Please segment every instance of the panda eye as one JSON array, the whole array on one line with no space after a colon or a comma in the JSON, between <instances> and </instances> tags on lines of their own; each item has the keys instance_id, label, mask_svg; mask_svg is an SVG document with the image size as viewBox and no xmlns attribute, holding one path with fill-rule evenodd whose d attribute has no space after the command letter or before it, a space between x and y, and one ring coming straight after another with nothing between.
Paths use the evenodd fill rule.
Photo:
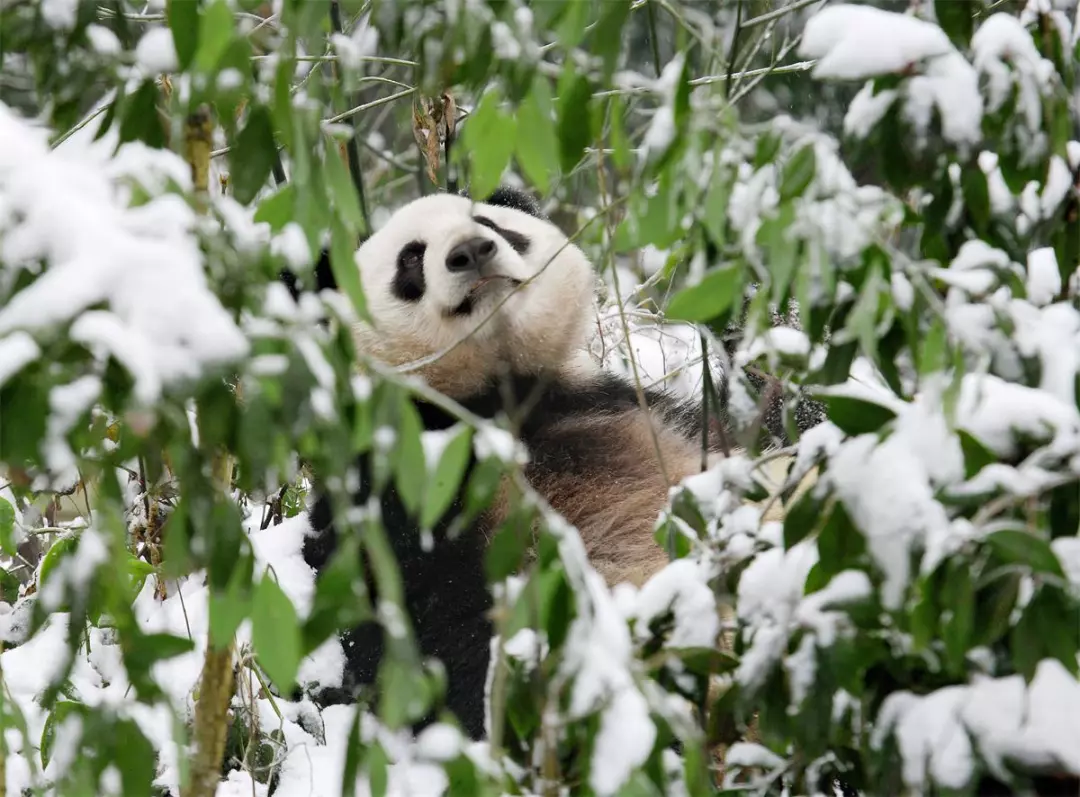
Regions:
<instances>
[{"instance_id":1,"label":"panda eye","mask_svg":"<svg viewBox=\"0 0 1080 797\"><path fill-rule=\"evenodd\" d=\"M519 254L523 255L528 251L530 244L530 239L526 236L514 231L503 228L488 218L483 216L475 216L474 221L479 224L488 228L495 232L508 242L511 247Z\"/></svg>"},{"instance_id":2,"label":"panda eye","mask_svg":"<svg viewBox=\"0 0 1080 797\"><path fill-rule=\"evenodd\" d=\"M423 266L423 260L426 249L426 243L414 241L403 247L399 254L397 265L398 270L413 270Z\"/></svg>"},{"instance_id":3,"label":"panda eye","mask_svg":"<svg viewBox=\"0 0 1080 797\"><path fill-rule=\"evenodd\" d=\"M417 302L423 297L426 287L423 263L426 250L426 244L420 241L414 241L407 244L400 250L397 260L395 274L391 284L392 292L401 300L407 302Z\"/></svg>"}]
</instances>

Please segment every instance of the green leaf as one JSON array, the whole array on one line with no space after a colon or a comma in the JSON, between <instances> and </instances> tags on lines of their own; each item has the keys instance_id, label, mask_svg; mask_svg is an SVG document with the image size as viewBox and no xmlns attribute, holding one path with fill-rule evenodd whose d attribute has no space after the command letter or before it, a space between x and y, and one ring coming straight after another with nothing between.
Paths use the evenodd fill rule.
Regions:
<instances>
[{"instance_id":1,"label":"green leaf","mask_svg":"<svg viewBox=\"0 0 1080 797\"><path fill-rule=\"evenodd\" d=\"M504 579L521 569L522 560L531 541L531 516L524 517L520 514L516 514L503 524L489 544L485 553L485 574L489 581L493 583Z\"/></svg>"},{"instance_id":2,"label":"green leaf","mask_svg":"<svg viewBox=\"0 0 1080 797\"><path fill-rule=\"evenodd\" d=\"M976 232L983 235L988 228L991 216L990 196L987 177L981 168L977 164L973 163L961 171L961 187L969 217ZM961 6L964 0L946 0L947 4L956 3Z\"/></svg>"},{"instance_id":3,"label":"green leaf","mask_svg":"<svg viewBox=\"0 0 1080 797\"><path fill-rule=\"evenodd\" d=\"M118 719L113 729L113 757L120 772L124 795L150 794L156 767L156 752L136 722L130 719ZM174 0L173 5L179 4Z\"/></svg>"},{"instance_id":4,"label":"green leaf","mask_svg":"<svg viewBox=\"0 0 1080 797\"><path fill-rule=\"evenodd\" d=\"M46 583L51 573L63 558L73 552L78 547L79 537L78 533L70 533L62 536L53 543L43 557L39 566L37 574L37 588L39 593Z\"/></svg>"},{"instance_id":5,"label":"green leaf","mask_svg":"<svg viewBox=\"0 0 1080 797\"><path fill-rule=\"evenodd\" d=\"M633 161L630 151L630 146L625 127L625 104L619 96L615 95L610 98L609 111L609 121L610 127L609 140L612 151L612 162L619 171L627 169L632 165Z\"/></svg>"},{"instance_id":6,"label":"green leaf","mask_svg":"<svg viewBox=\"0 0 1080 797\"><path fill-rule=\"evenodd\" d=\"M729 309L741 293L743 272L736 266L729 266L715 269L707 273L698 284L682 290L673 297L665 313L665 317L671 320L680 320L692 322L706 322L719 316Z\"/></svg>"},{"instance_id":7,"label":"green leaf","mask_svg":"<svg viewBox=\"0 0 1080 797\"><path fill-rule=\"evenodd\" d=\"M524 173L537 187L542 194L546 194L551 188L552 179L559 174L559 151L552 118L552 99L547 80L538 75L534 80L532 89L518 110L517 148L516 153L518 161Z\"/></svg>"},{"instance_id":8,"label":"green leaf","mask_svg":"<svg viewBox=\"0 0 1080 797\"><path fill-rule=\"evenodd\" d=\"M395 447L395 473L398 492L406 509L414 516L421 510L421 502L425 491L427 479L426 459L422 441L423 425L418 412L411 401L403 400L400 407L401 414L397 432L398 437Z\"/></svg>"},{"instance_id":9,"label":"green leaf","mask_svg":"<svg viewBox=\"0 0 1080 797\"><path fill-rule=\"evenodd\" d=\"M179 71L186 71L198 47L199 21L199 0L173 0L165 5L169 27L171 31L178 60Z\"/></svg>"},{"instance_id":10,"label":"green leaf","mask_svg":"<svg viewBox=\"0 0 1080 797\"><path fill-rule=\"evenodd\" d=\"M1052 539L1063 536L1075 536L1080 534L1080 486L1075 481L1050 490L1050 506L1048 512L1050 535Z\"/></svg>"},{"instance_id":11,"label":"green leaf","mask_svg":"<svg viewBox=\"0 0 1080 797\"><path fill-rule=\"evenodd\" d=\"M818 546L825 582L843 570L856 567L866 550L866 542L864 536L852 521L843 502L836 501L818 537Z\"/></svg>"},{"instance_id":12,"label":"green leaf","mask_svg":"<svg viewBox=\"0 0 1080 797\"><path fill-rule=\"evenodd\" d=\"M974 624L975 604L975 592L970 569L967 562L959 562L956 566L952 567L943 585L942 602L945 613L943 629L946 657L950 671L956 673L963 673L965 665L965 655L969 647Z\"/></svg>"},{"instance_id":13,"label":"green leaf","mask_svg":"<svg viewBox=\"0 0 1080 797\"><path fill-rule=\"evenodd\" d=\"M1076 652L1080 639L1080 613L1075 602L1055 586L1044 583L1037 585L1019 620L1013 627L1009 639L1013 665L1016 671L1030 681L1039 662L1050 656L1057 659L1075 676L1078 667Z\"/></svg>"},{"instance_id":14,"label":"green leaf","mask_svg":"<svg viewBox=\"0 0 1080 797\"><path fill-rule=\"evenodd\" d=\"M304 655L309 654L340 628L350 628L372 619L372 612L365 583L360 572L360 559L359 540L356 535L343 535L328 565L320 572L315 584L315 594L302 633Z\"/></svg>"},{"instance_id":15,"label":"green leaf","mask_svg":"<svg viewBox=\"0 0 1080 797\"><path fill-rule=\"evenodd\" d=\"M806 490L786 512L783 525L784 543L785 549L789 550L801 541L814 530L820 518L825 499L815 498L812 490Z\"/></svg>"},{"instance_id":16,"label":"green leaf","mask_svg":"<svg viewBox=\"0 0 1080 797\"><path fill-rule=\"evenodd\" d=\"M42 767L47 767L51 757L57 727L70 715L84 709L83 704L73 701L61 700L56 703L43 724L39 747Z\"/></svg>"},{"instance_id":17,"label":"green leaf","mask_svg":"<svg viewBox=\"0 0 1080 797\"><path fill-rule=\"evenodd\" d=\"M296 189L292 184L287 184L261 201L254 215L254 221L258 223L266 222L274 233L280 232L289 222L294 220L295 211Z\"/></svg>"},{"instance_id":18,"label":"green leaf","mask_svg":"<svg viewBox=\"0 0 1080 797\"><path fill-rule=\"evenodd\" d=\"M13 505L6 499L0 496L0 549L7 555L12 556L16 553L16 549L14 537L15 517L15 511Z\"/></svg>"},{"instance_id":19,"label":"green leaf","mask_svg":"<svg viewBox=\"0 0 1080 797\"><path fill-rule=\"evenodd\" d=\"M816 156L813 144L807 144L790 158L785 165L782 173L779 190L781 203L802 195L810 184L816 174Z\"/></svg>"},{"instance_id":20,"label":"green leaf","mask_svg":"<svg viewBox=\"0 0 1080 797\"><path fill-rule=\"evenodd\" d=\"M1013 529L1003 529L987 535L986 540L1000 557L1008 562L1013 562L1029 566L1034 572L1051 574L1064 578L1060 562L1047 541L1033 534Z\"/></svg>"},{"instance_id":21,"label":"green leaf","mask_svg":"<svg viewBox=\"0 0 1080 797\"><path fill-rule=\"evenodd\" d=\"M234 22L232 13L227 0L214 0L203 12L198 37L199 46L195 58L195 65L197 70L204 73L212 71L227 48L234 32ZM186 2L186 0L173 0L173 5Z\"/></svg>"},{"instance_id":22,"label":"green leaf","mask_svg":"<svg viewBox=\"0 0 1080 797\"><path fill-rule=\"evenodd\" d=\"M266 183L270 175L276 159L276 146L273 133L271 116L265 106L257 105L251 108L245 126L239 133L229 152L230 178L234 199L245 205L251 202Z\"/></svg>"},{"instance_id":23,"label":"green leaf","mask_svg":"<svg viewBox=\"0 0 1080 797\"><path fill-rule=\"evenodd\" d=\"M119 132L120 143L132 141L141 141L151 147L162 149L165 145L165 132L157 111L158 89L153 80L145 80L125 104Z\"/></svg>"},{"instance_id":24,"label":"green leaf","mask_svg":"<svg viewBox=\"0 0 1080 797\"><path fill-rule=\"evenodd\" d=\"M755 170L759 170L765 166L774 162L779 151L782 141L778 134L767 132L759 137L756 144L755 153L753 164Z\"/></svg>"},{"instance_id":25,"label":"green leaf","mask_svg":"<svg viewBox=\"0 0 1080 797\"><path fill-rule=\"evenodd\" d=\"M147 577L156 572L156 568L148 562L129 553L126 558L125 564L125 568L129 575L130 581L132 588L133 594L136 595L141 591Z\"/></svg>"},{"instance_id":26,"label":"green leaf","mask_svg":"<svg viewBox=\"0 0 1080 797\"><path fill-rule=\"evenodd\" d=\"M584 155L584 151L592 141L591 116L589 107L592 95L592 87L585 75L578 73L568 62L560 88L557 131L560 148L560 159L563 172L570 172Z\"/></svg>"},{"instance_id":27,"label":"green leaf","mask_svg":"<svg viewBox=\"0 0 1080 797\"><path fill-rule=\"evenodd\" d=\"M795 209L792 203L780 205L779 214L763 223L757 235L758 243L766 249L767 263L771 278L771 295L774 302L781 305L792 289L793 278L797 270L800 241L791 232L795 217Z\"/></svg>"},{"instance_id":28,"label":"green leaf","mask_svg":"<svg viewBox=\"0 0 1080 797\"><path fill-rule=\"evenodd\" d=\"M937 629L940 613L935 598L934 586L940 581L940 571L936 570L925 578L920 580L920 584L917 590L917 597L912 610L908 617L910 624L910 630L912 637L912 647L915 652L925 651L932 641L937 638Z\"/></svg>"},{"instance_id":29,"label":"green leaf","mask_svg":"<svg viewBox=\"0 0 1080 797\"><path fill-rule=\"evenodd\" d=\"M895 417L895 413L890 409L874 402L859 398L841 395L819 395L814 397L826 404L828 418L848 435L856 435L875 432Z\"/></svg>"},{"instance_id":30,"label":"green leaf","mask_svg":"<svg viewBox=\"0 0 1080 797\"><path fill-rule=\"evenodd\" d=\"M331 222L331 238L330 261L331 269L339 289L343 290L350 299L359 316L363 319L369 318L358 265L355 259L355 242L340 221L334 217Z\"/></svg>"},{"instance_id":31,"label":"green leaf","mask_svg":"<svg viewBox=\"0 0 1080 797\"><path fill-rule=\"evenodd\" d=\"M605 80L609 79L616 65L623 39L622 34L625 22L629 15L631 3L627 0L609 0L601 5L602 13L593 31L591 53L603 60L603 72Z\"/></svg>"},{"instance_id":32,"label":"green leaf","mask_svg":"<svg viewBox=\"0 0 1080 797\"><path fill-rule=\"evenodd\" d=\"M948 332L943 322L935 317L925 335L918 358L919 374L925 376L943 369L947 362Z\"/></svg>"},{"instance_id":33,"label":"green leaf","mask_svg":"<svg viewBox=\"0 0 1080 797\"><path fill-rule=\"evenodd\" d=\"M301 637L296 612L291 602L267 571L259 582L254 594L252 614L252 641L259 663L283 694L292 690L301 659Z\"/></svg>"},{"instance_id":34,"label":"green leaf","mask_svg":"<svg viewBox=\"0 0 1080 797\"><path fill-rule=\"evenodd\" d=\"M969 44L974 28L974 19L976 11L976 6L973 0L935 0L935 14L939 25L956 45L962 49Z\"/></svg>"},{"instance_id":35,"label":"green leaf","mask_svg":"<svg viewBox=\"0 0 1080 797\"><path fill-rule=\"evenodd\" d=\"M979 591L975 603L975 622L973 630L972 646L989 646L994 644L1006 634L1009 629L1009 620L1017 601L1021 579L1020 573L1009 573L997 579Z\"/></svg>"},{"instance_id":36,"label":"green leaf","mask_svg":"<svg viewBox=\"0 0 1080 797\"><path fill-rule=\"evenodd\" d=\"M236 630L250 609L250 580L251 570L247 567L237 567L233 571L224 591L211 590L209 600L209 629L211 643L219 647L224 647L231 641Z\"/></svg>"},{"instance_id":37,"label":"green leaf","mask_svg":"<svg viewBox=\"0 0 1080 797\"><path fill-rule=\"evenodd\" d=\"M958 435L964 457L966 478L970 479L983 468L997 461L995 454L991 451L976 438L964 429L958 430Z\"/></svg>"},{"instance_id":38,"label":"green leaf","mask_svg":"<svg viewBox=\"0 0 1080 797\"><path fill-rule=\"evenodd\" d=\"M390 760L379 742L368 747L365 759L365 768L368 774L372 797L385 797L388 789L389 770Z\"/></svg>"},{"instance_id":39,"label":"green leaf","mask_svg":"<svg viewBox=\"0 0 1080 797\"><path fill-rule=\"evenodd\" d=\"M475 196L488 196L495 190L515 148L517 127L516 119L501 107L503 99L502 94L497 88L486 91L477 106L464 125L463 141L471 157L470 192Z\"/></svg>"},{"instance_id":40,"label":"green leaf","mask_svg":"<svg viewBox=\"0 0 1080 797\"><path fill-rule=\"evenodd\" d=\"M561 5L564 10L557 28L557 37L563 48L574 48L580 42L589 23L589 13L591 9L591 4L586 2L566 2Z\"/></svg>"},{"instance_id":41,"label":"green leaf","mask_svg":"<svg viewBox=\"0 0 1080 797\"><path fill-rule=\"evenodd\" d=\"M194 650L194 643L190 639L165 633L145 634L138 633L125 645L124 654L125 664L134 674L147 674L155 663L187 653Z\"/></svg>"},{"instance_id":42,"label":"green leaf","mask_svg":"<svg viewBox=\"0 0 1080 797\"><path fill-rule=\"evenodd\" d=\"M347 224L355 231L365 231L365 225L357 191L345 163L335 148L327 148L326 165L326 174L331 194L335 208Z\"/></svg>"},{"instance_id":43,"label":"green leaf","mask_svg":"<svg viewBox=\"0 0 1080 797\"><path fill-rule=\"evenodd\" d=\"M702 221L715 245L720 246L724 244L727 225L727 212L732 186L729 176L719 164L718 158L713 162L716 163L702 207Z\"/></svg>"},{"instance_id":44,"label":"green leaf","mask_svg":"<svg viewBox=\"0 0 1080 797\"><path fill-rule=\"evenodd\" d=\"M428 491L422 508L421 523L423 528L430 528L439 521L452 503L465 474L471 452L472 431L470 427L464 426L445 447L428 486Z\"/></svg>"},{"instance_id":45,"label":"green leaf","mask_svg":"<svg viewBox=\"0 0 1080 797\"><path fill-rule=\"evenodd\" d=\"M415 663L394 660L391 656L384 656L379 668L377 683L379 690L379 716L390 729L397 729L409 722L419 720L430 705L432 695L422 671Z\"/></svg>"}]
</instances>

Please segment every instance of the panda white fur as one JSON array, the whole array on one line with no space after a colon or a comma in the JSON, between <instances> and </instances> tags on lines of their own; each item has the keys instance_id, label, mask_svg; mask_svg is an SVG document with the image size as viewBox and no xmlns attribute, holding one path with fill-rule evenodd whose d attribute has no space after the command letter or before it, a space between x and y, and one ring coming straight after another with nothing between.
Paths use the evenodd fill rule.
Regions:
<instances>
[{"instance_id":1,"label":"panda white fur","mask_svg":"<svg viewBox=\"0 0 1080 797\"><path fill-rule=\"evenodd\" d=\"M429 385L484 418L506 413L530 455L525 475L536 490L580 532L592 564L611 585L627 580L638 586L667 564L667 555L653 540L654 523L667 500L669 486L701 470L702 407L656 390L645 390L645 411L631 382L600 368L587 352L596 276L591 262L554 224L543 218L531 197L503 187L482 204L451 193L422 197L402 207L357 250L355 258L374 325L358 324L352 332L358 349L389 365L425 362L417 371ZM505 508L498 505L450 540L444 532L463 505L461 495L436 528L434 549L422 550L416 524L389 486L381 497L383 520L402 571L406 601L422 653L442 660L448 679L446 705L475 739L485 733L483 697L492 629L487 616L491 603L484 575L484 549ZM382 649L382 631L373 623L343 634L347 660L347 697L374 681ZM309 564L320 570L336 544L329 503L321 495L310 513L315 532L304 552ZM419 400L416 405L426 429L449 428L455 420L438 408ZM369 499L368 463L361 458L359 503ZM318 270L318 287L334 287L325 261ZM714 427L706 438L715 457L720 436Z\"/></svg>"}]
</instances>

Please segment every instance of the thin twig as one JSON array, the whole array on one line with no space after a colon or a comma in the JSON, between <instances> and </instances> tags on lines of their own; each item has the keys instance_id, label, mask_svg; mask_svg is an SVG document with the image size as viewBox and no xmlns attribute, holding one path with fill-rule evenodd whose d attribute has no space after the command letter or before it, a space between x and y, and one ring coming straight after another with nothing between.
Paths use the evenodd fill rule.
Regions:
<instances>
[{"instance_id":1,"label":"thin twig","mask_svg":"<svg viewBox=\"0 0 1080 797\"><path fill-rule=\"evenodd\" d=\"M360 62L377 63L389 65L413 67L418 66L417 62L405 59L377 56L359 56L349 58ZM330 54L315 56L296 56L293 60L300 62L318 63L338 61L342 59L338 55ZM251 60L257 60L277 58L277 54L253 55Z\"/></svg>"},{"instance_id":2,"label":"thin twig","mask_svg":"<svg viewBox=\"0 0 1080 797\"><path fill-rule=\"evenodd\" d=\"M390 103L410 95L418 91L414 86L391 95L374 100L357 106L324 121L325 124L333 124L344 120L364 111Z\"/></svg>"}]
</instances>

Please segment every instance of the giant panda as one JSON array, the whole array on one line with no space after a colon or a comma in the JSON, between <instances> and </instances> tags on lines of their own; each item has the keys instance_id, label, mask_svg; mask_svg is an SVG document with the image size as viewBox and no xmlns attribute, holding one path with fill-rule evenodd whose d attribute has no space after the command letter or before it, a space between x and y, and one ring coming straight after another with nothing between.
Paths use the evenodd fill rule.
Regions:
<instances>
[{"instance_id":1,"label":"giant panda","mask_svg":"<svg viewBox=\"0 0 1080 797\"><path fill-rule=\"evenodd\" d=\"M610 586L627 581L639 586L669 562L665 551L654 541L653 530L673 484L702 469L702 439L706 440L710 458L720 457L721 418L703 434L701 406L655 389L638 390L629 380L600 368L586 350L593 318L596 273L587 256L544 216L531 196L504 186L482 202L446 192L422 197L400 208L357 249L355 257L372 323L358 322L352 331L357 350L393 367L421 362L418 372L430 386L485 419L505 413L527 451L526 479L549 504L578 529L591 563ZM422 654L442 661L447 677L446 705L472 739L486 735L484 692L489 666L491 600L484 575L485 548L506 507L499 503L452 538L446 532L464 505L460 494L435 529L433 546L421 546L418 523L405 510L392 485L380 496L382 519L401 570L406 602ZM373 622L342 634L346 655L346 696L374 682L382 650L382 629ZM317 572L325 566L337 540L329 500L320 493L310 512L312 534L305 546L305 559ZM419 414L427 430L447 429L456 420L434 404L415 400ZM358 505L371 499L368 462L361 457ZM325 259L316 270L316 289L336 287ZM292 275L283 274L295 298L302 287Z\"/></svg>"}]
</instances>

